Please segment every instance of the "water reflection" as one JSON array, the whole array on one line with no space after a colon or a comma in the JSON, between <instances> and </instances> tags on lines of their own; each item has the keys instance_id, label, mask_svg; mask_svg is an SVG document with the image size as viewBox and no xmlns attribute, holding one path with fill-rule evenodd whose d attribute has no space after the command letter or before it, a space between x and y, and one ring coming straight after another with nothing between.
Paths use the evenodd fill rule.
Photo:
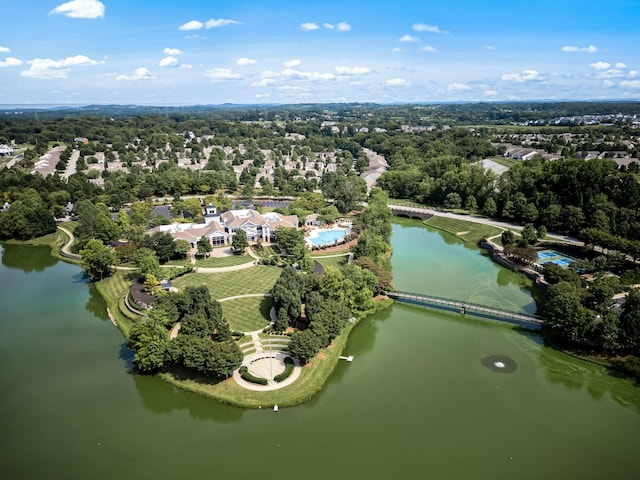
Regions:
<instances>
[{"instance_id":1,"label":"water reflection","mask_svg":"<svg viewBox=\"0 0 640 480\"><path fill-rule=\"evenodd\" d=\"M89 297L85 306L86 310L93 314L96 317L104 321L109 320L106 304L94 284L89 284L88 287L89 293ZM77 276L73 278L75 280Z\"/></svg>"},{"instance_id":2,"label":"water reflection","mask_svg":"<svg viewBox=\"0 0 640 480\"><path fill-rule=\"evenodd\" d=\"M240 408L221 404L216 401L197 394L182 390L156 377L134 374L133 377L136 388L145 407L153 413L166 415L176 411L185 410L193 419L213 421L223 423L231 423L241 420L244 410Z\"/></svg>"},{"instance_id":3,"label":"water reflection","mask_svg":"<svg viewBox=\"0 0 640 480\"><path fill-rule=\"evenodd\" d=\"M11 244L2 244L2 264L8 268L19 269L27 273L34 272L41 272L54 265L59 261L50 254L50 247L44 246L38 246Z\"/></svg>"},{"instance_id":4,"label":"water reflection","mask_svg":"<svg viewBox=\"0 0 640 480\"><path fill-rule=\"evenodd\" d=\"M610 376L620 377L618 373L603 366L578 359L550 348L542 349L538 357L540 366L544 371L546 379L555 384L564 386L570 389L580 390L585 389L594 400L602 400L607 394L618 403L623 406L640 412L640 390L632 379L628 379L618 382L612 382Z\"/></svg>"}]
</instances>

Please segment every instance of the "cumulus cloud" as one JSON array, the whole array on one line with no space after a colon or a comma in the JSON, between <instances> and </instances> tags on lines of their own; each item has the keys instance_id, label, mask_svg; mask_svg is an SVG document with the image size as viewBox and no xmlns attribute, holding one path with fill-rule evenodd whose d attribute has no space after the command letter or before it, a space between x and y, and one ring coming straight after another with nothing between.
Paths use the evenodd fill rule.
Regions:
<instances>
[{"instance_id":1,"label":"cumulus cloud","mask_svg":"<svg viewBox=\"0 0 640 480\"><path fill-rule=\"evenodd\" d=\"M194 30L198 30L204 27L204 24L201 22L196 20L192 20L178 27L179 30L188 31Z\"/></svg>"},{"instance_id":2,"label":"cumulus cloud","mask_svg":"<svg viewBox=\"0 0 640 480\"><path fill-rule=\"evenodd\" d=\"M300 59L293 59L283 62L283 64L284 66L288 68L292 68L301 64L302 63Z\"/></svg>"},{"instance_id":3,"label":"cumulus cloud","mask_svg":"<svg viewBox=\"0 0 640 480\"><path fill-rule=\"evenodd\" d=\"M419 32L424 32L440 34L446 34L444 35L451 33L448 31L442 31L438 26L428 25L420 23L415 23L417 24L412 25L413 30Z\"/></svg>"},{"instance_id":4,"label":"cumulus cloud","mask_svg":"<svg viewBox=\"0 0 640 480\"><path fill-rule=\"evenodd\" d=\"M5 67L18 66L22 64L22 60L12 57L7 57L5 61L0 61L0 68Z\"/></svg>"},{"instance_id":5,"label":"cumulus cloud","mask_svg":"<svg viewBox=\"0 0 640 480\"><path fill-rule=\"evenodd\" d=\"M241 78L240 74L234 72L229 69L225 68L218 68L218 67L206 71L203 75L208 78L215 80L235 80Z\"/></svg>"},{"instance_id":6,"label":"cumulus cloud","mask_svg":"<svg viewBox=\"0 0 640 480\"><path fill-rule=\"evenodd\" d=\"M264 87L272 85L276 83L275 79L269 78L262 78L262 79L258 81L251 84L251 87Z\"/></svg>"},{"instance_id":7,"label":"cumulus cloud","mask_svg":"<svg viewBox=\"0 0 640 480\"><path fill-rule=\"evenodd\" d=\"M257 62L257 60L248 58L246 57L241 57L236 60L236 64L242 66L246 66L250 65L258 63Z\"/></svg>"},{"instance_id":8,"label":"cumulus cloud","mask_svg":"<svg viewBox=\"0 0 640 480\"><path fill-rule=\"evenodd\" d=\"M605 70L610 68L612 66L608 63L603 61L600 61L590 64L590 67L596 70Z\"/></svg>"},{"instance_id":9,"label":"cumulus cloud","mask_svg":"<svg viewBox=\"0 0 640 480\"><path fill-rule=\"evenodd\" d=\"M208 20L205 24L205 28L215 28L223 26L226 26L233 25L241 23L237 21L232 19L226 19L220 18L222 19L212 19Z\"/></svg>"},{"instance_id":10,"label":"cumulus cloud","mask_svg":"<svg viewBox=\"0 0 640 480\"><path fill-rule=\"evenodd\" d=\"M60 14L72 18L77 18L92 19L104 17L105 9L105 5L101 2L97 0L73 0L68 2L60 4L51 10L50 14Z\"/></svg>"},{"instance_id":11,"label":"cumulus cloud","mask_svg":"<svg viewBox=\"0 0 640 480\"><path fill-rule=\"evenodd\" d=\"M304 31L310 31L317 30L320 28L317 23L313 22L305 22L300 24L299 28Z\"/></svg>"},{"instance_id":12,"label":"cumulus cloud","mask_svg":"<svg viewBox=\"0 0 640 480\"><path fill-rule=\"evenodd\" d=\"M178 68L181 69L192 69L193 67L193 65L189 64L180 64Z\"/></svg>"},{"instance_id":13,"label":"cumulus cloud","mask_svg":"<svg viewBox=\"0 0 640 480\"><path fill-rule=\"evenodd\" d=\"M164 67L177 66L179 62L178 63L178 59L172 56L168 56L160 60L159 65L160 67Z\"/></svg>"},{"instance_id":14,"label":"cumulus cloud","mask_svg":"<svg viewBox=\"0 0 640 480\"><path fill-rule=\"evenodd\" d=\"M417 42L420 40L417 38L407 34L406 34L399 38L400 43L401 42Z\"/></svg>"},{"instance_id":15,"label":"cumulus cloud","mask_svg":"<svg viewBox=\"0 0 640 480\"><path fill-rule=\"evenodd\" d=\"M623 69L627 68L627 65L621 62L617 62L615 65L615 67L619 69Z\"/></svg>"},{"instance_id":16,"label":"cumulus cloud","mask_svg":"<svg viewBox=\"0 0 640 480\"><path fill-rule=\"evenodd\" d=\"M386 86L403 86L407 85L407 81L406 80L402 78L396 77L397 78L392 78L385 81L382 83Z\"/></svg>"},{"instance_id":17,"label":"cumulus cloud","mask_svg":"<svg viewBox=\"0 0 640 480\"><path fill-rule=\"evenodd\" d=\"M525 70L521 73L503 74L501 78L505 81L512 81L520 83L532 81L539 81L543 80L543 79L536 70Z\"/></svg>"},{"instance_id":18,"label":"cumulus cloud","mask_svg":"<svg viewBox=\"0 0 640 480\"><path fill-rule=\"evenodd\" d=\"M471 90L471 88L469 85L462 83L450 83L447 87L447 92L462 91Z\"/></svg>"},{"instance_id":19,"label":"cumulus cloud","mask_svg":"<svg viewBox=\"0 0 640 480\"><path fill-rule=\"evenodd\" d=\"M28 62L30 65L30 69L21 72L21 76L30 78L45 79L55 79L66 78L69 71L69 67L81 65L94 65L100 63L83 55L77 55L60 60L44 59L37 58Z\"/></svg>"},{"instance_id":20,"label":"cumulus cloud","mask_svg":"<svg viewBox=\"0 0 640 480\"><path fill-rule=\"evenodd\" d=\"M186 31L199 30L203 28L207 28L207 29L239 24L241 23L237 21L232 19L222 19L211 19L203 23L203 22L196 20L192 20L178 27L179 31L180 30Z\"/></svg>"},{"instance_id":21,"label":"cumulus cloud","mask_svg":"<svg viewBox=\"0 0 640 480\"><path fill-rule=\"evenodd\" d=\"M336 66L335 68L337 73L341 75L361 75L370 73L370 69L368 67L358 66L351 67L343 66Z\"/></svg>"},{"instance_id":22,"label":"cumulus cloud","mask_svg":"<svg viewBox=\"0 0 640 480\"><path fill-rule=\"evenodd\" d=\"M596 46L592 45L585 47L572 46L568 45L569 46L562 46L561 51L568 53L582 52L591 53L595 53L599 50Z\"/></svg>"},{"instance_id":23,"label":"cumulus cloud","mask_svg":"<svg viewBox=\"0 0 640 480\"><path fill-rule=\"evenodd\" d=\"M350 31L351 29L351 25L346 22L340 22L336 25L336 29L339 31L343 32Z\"/></svg>"},{"instance_id":24,"label":"cumulus cloud","mask_svg":"<svg viewBox=\"0 0 640 480\"><path fill-rule=\"evenodd\" d=\"M483 93L483 95L488 96L493 96L497 95L498 92L495 90L485 90Z\"/></svg>"},{"instance_id":25,"label":"cumulus cloud","mask_svg":"<svg viewBox=\"0 0 640 480\"><path fill-rule=\"evenodd\" d=\"M178 56L183 54L184 53L180 50L175 48L166 48L163 50L166 55L171 56Z\"/></svg>"},{"instance_id":26,"label":"cumulus cloud","mask_svg":"<svg viewBox=\"0 0 640 480\"><path fill-rule=\"evenodd\" d=\"M320 72L309 72L301 71L291 68L287 68L281 72L281 76L297 79L309 80L314 81L322 80L326 81L335 79L335 75L331 73L327 72L326 73Z\"/></svg>"},{"instance_id":27,"label":"cumulus cloud","mask_svg":"<svg viewBox=\"0 0 640 480\"><path fill-rule=\"evenodd\" d=\"M144 80L148 80L156 78L148 69L144 67L139 68L135 69L132 75L128 75L122 74L117 76L116 79L118 81L131 81Z\"/></svg>"},{"instance_id":28,"label":"cumulus cloud","mask_svg":"<svg viewBox=\"0 0 640 480\"><path fill-rule=\"evenodd\" d=\"M8 47L0 46L0 53L7 53L11 51Z\"/></svg>"},{"instance_id":29,"label":"cumulus cloud","mask_svg":"<svg viewBox=\"0 0 640 480\"><path fill-rule=\"evenodd\" d=\"M621 82L620 83L620 87L624 88L625 89L634 89L632 90L640 89L640 80L625 80Z\"/></svg>"},{"instance_id":30,"label":"cumulus cloud","mask_svg":"<svg viewBox=\"0 0 640 480\"><path fill-rule=\"evenodd\" d=\"M433 53L437 53L438 51L437 49L429 45L424 45L426 46L421 46L419 50L424 52Z\"/></svg>"}]
</instances>

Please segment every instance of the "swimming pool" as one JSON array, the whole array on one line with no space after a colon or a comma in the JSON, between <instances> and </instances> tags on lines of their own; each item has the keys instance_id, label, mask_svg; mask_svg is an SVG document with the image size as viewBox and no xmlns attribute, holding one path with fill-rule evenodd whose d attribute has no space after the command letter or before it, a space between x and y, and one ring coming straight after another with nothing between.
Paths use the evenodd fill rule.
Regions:
<instances>
[{"instance_id":1,"label":"swimming pool","mask_svg":"<svg viewBox=\"0 0 640 480\"><path fill-rule=\"evenodd\" d=\"M344 229L333 229L329 230L313 230L308 238L309 241L315 246L321 246L333 244L337 241L341 240L347 235L348 231Z\"/></svg>"}]
</instances>

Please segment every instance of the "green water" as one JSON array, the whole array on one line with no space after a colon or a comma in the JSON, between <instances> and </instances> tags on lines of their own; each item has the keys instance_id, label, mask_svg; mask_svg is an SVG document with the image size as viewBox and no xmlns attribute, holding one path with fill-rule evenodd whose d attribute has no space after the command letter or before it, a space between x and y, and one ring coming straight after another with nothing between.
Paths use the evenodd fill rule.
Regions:
<instances>
[{"instance_id":1,"label":"green water","mask_svg":"<svg viewBox=\"0 0 640 480\"><path fill-rule=\"evenodd\" d=\"M640 433L640 389L629 381L610 376L603 368L575 360L542 345L539 338L497 324L401 305L367 319L352 333L346 353L355 356L353 363L341 362L323 391L304 405L275 412L234 408L177 389L157 379L129 374L130 355L120 334L106 318L103 303L75 266L53 261L42 248L5 245L0 270L0 403L2 418L0 437L0 478L105 479L187 478L344 479L432 478L437 479L637 479L640 462L636 444ZM394 275L399 289L440 289L438 293L507 299L514 308L532 309L532 300L525 286L475 251L408 221L394 225ZM509 355L518 365L513 374L495 373L481 366L480 359L493 354ZM453 266L469 263L471 270L454 273ZM437 252L437 263L430 263L428 251Z\"/></svg>"}]
</instances>

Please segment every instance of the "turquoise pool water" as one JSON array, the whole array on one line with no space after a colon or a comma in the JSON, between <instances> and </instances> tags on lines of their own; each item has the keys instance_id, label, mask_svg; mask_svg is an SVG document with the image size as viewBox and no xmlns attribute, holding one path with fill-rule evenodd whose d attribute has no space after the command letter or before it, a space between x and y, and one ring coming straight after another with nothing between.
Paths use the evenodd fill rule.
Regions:
<instances>
[{"instance_id":1,"label":"turquoise pool water","mask_svg":"<svg viewBox=\"0 0 640 480\"><path fill-rule=\"evenodd\" d=\"M336 229L332 230L325 230L317 231L313 232L309 238L310 241L313 245L318 246L332 244L337 241L342 239L347 235L347 230L341 229Z\"/></svg>"}]
</instances>

